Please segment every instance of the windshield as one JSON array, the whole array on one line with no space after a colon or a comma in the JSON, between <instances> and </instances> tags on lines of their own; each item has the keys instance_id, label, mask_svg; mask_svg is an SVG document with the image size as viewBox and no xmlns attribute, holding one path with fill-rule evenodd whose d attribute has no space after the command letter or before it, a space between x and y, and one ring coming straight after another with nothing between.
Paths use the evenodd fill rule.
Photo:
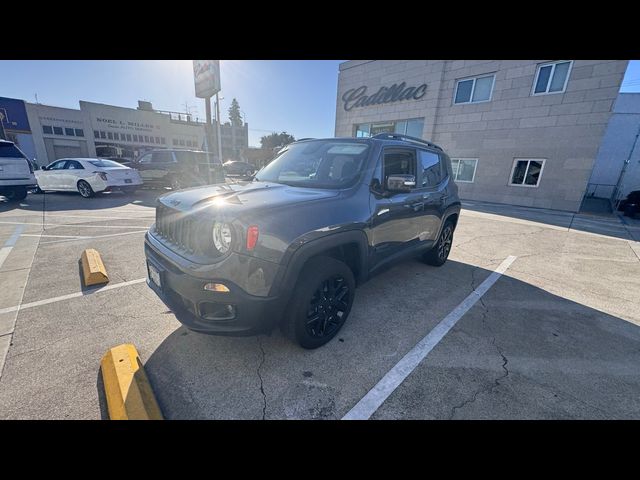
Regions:
<instances>
[{"instance_id":1,"label":"windshield","mask_svg":"<svg viewBox=\"0 0 640 480\"><path fill-rule=\"evenodd\" d=\"M89 162L93 165L97 167L118 167L122 168L124 166L123 165L117 162L109 160L90 160Z\"/></svg>"},{"instance_id":2,"label":"windshield","mask_svg":"<svg viewBox=\"0 0 640 480\"><path fill-rule=\"evenodd\" d=\"M359 177L369 150L369 145L365 143L348 142L331 140L320 140L288 145L280 155L258 173L254 179L261 181L268 181L290 185L314 188L331 188L336 189L343 188L351 184Z\"/></svg>"}]
</instances>

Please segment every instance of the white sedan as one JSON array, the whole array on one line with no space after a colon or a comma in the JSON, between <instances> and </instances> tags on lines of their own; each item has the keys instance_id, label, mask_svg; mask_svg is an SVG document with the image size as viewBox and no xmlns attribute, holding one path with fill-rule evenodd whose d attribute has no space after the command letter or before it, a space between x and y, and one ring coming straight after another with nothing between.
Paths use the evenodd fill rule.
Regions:
<instances>
[{"instance_id":1,"label":"white sedan","mask_svg":"<svg viewBox=\"0 0 640 480\"><path fill-rule=\"evenodd\" d=\"M132 193L144 183L137 170L125 166L111 160L92 158L72 158L58 160L41 169L35 171L36 180L40 191L77 191L85 198L92 197L95 193L116 190L121 190L127 193Z\"/></svg>"}]
</instances>

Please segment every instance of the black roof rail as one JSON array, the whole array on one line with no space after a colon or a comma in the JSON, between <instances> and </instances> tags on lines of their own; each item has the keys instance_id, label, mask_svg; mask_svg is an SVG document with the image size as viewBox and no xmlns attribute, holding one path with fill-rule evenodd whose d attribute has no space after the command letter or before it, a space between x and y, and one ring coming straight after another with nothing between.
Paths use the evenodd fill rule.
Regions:
<instances>
[{"instance_id":1,"label":"black roof rail","mask_svg":"<svg viewBox=\"0 0 640 480\"><path fill-rule=\"evenodd\" d=\"M431 142L424 140L420 138L410 136L402 134L392 133L386 132L388 133L379 133L370 138L381 139L390 139L407 141L411 142L418 143L443 151L441 147Z\"/></svg>"},{"instance_id":2,"label":"black roof rail","mask_svg":"<svg viewBox=\"0 0 640 480\"><path fill-rule=\"evenodd\" d=\"M315 140L315 138L309 137L305 137L307 138L303 138L297 139L293 142L292 143L298 142L301 141L311 140Z\"/></svg>"}]
</instances>

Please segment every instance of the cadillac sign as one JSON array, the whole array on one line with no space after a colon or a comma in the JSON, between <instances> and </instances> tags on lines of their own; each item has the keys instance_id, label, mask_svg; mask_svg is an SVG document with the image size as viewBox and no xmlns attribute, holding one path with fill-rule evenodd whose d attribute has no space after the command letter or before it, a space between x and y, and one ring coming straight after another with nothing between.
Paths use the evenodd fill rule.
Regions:
<instances>
[{"instance_id":1,"label":"cadillac sign","mask_svg":"<svg viewBox=\"0 0 640 480\"><path fill-rule=\"evenodd\" d=\"M344 104L344 110L348 111L355 107L361 107L414 99L417 100L423 97L426 93L427 85L423 84L416 87L406 87L406 82L395 84L389 87L381 87L377 92L372 95L367 96L367 86L362 86L346 91L342 97Z\"/></svg>"},{"instance_id":2,"label":"cadillac sign","mask_svg":"<svg viewBox=\"0 0 640 480\"><path fill-rule=\"evenodd\" d=\"M220 81L220 71L219 60L194 60L193 63L196 97L201 98L209 98L211 97L221 90Z\"/></svg>"}]
</instances>

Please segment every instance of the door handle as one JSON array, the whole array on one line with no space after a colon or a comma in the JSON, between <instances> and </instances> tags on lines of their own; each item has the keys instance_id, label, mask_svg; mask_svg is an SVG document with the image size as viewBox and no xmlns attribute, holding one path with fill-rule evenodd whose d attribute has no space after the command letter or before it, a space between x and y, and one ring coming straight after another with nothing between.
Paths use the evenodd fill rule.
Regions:
<instances>
[{"instance_id":1,"label":"door handle","mask_svg":"<svg viewBox=\"0 0 640 480\"><path fill-rule=\"evenodd\" d=\"M411 208L416 211L419 209L424 207L424 202L416 202L409 204L405 205L406 208Z\"/></svg>"}]
</instances>

